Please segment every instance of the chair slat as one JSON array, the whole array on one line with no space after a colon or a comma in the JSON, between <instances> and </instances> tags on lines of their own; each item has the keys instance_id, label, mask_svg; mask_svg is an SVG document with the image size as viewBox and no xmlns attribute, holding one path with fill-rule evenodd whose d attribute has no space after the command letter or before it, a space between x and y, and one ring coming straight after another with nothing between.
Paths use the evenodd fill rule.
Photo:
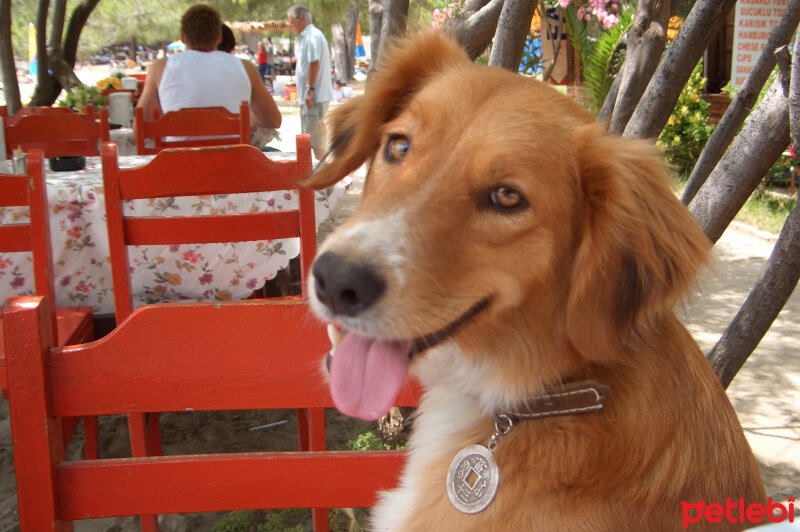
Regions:
<instances>
[{"instance_id":1,"label":"chair slat","mask_svg":"<svg viewBox=\"0 0 800 532\"><path fill-rule=\"evenodd\" d=\"M17 176L13 177L9 174L0 174L4 176L10 176L6 179L0 179L0 207L28 206L28 185L26 176Z\"/></svg>"},{"instance_id":2,"label":"chair slat","mask_svg":"<svg viewBox=\"0 0 800 532\"><path fill-rule=\"evenodd\" d=\"M0 226L0 251L5 253L31 251L32 241L31 243L30 226L27 224L18 224L14 225L6 225Z\"/></svg>"},{"instance_id":3,"label":"chair slat","mask_svg":"<svg viewBox=\"0 0 800 532\"><path fill-rule=\"evenodd\" d=\"M243 214L213 215L204 216L129 218L124 220L126 245L166 245L178 242L195 244L229 242L233 241L244 242L272 239L278 239L295 237L299 234L300 222L297 211L273 211Z\"/></svg>"},{"instance_id":4,"label":"chair slat","mask_svg":"<svg viewBox=\"0 0 800 532\"><path fill-rule=\"evenodd\" d=\"M268 159L260 150L245 146L245 151L238 145L213 149L173 149L161 151L147 166L120 171L120 193L124 199L141 199L145 198L261 192L296 189L304 175L298 175L297 162L275 162ZM165 178L154 179L148 176L179 176L191 173L191 179ZM224 157L229 149L231 157Z\"/></svg>"},{"instance_id":5,"label":"chair slat","mask_svg":"<svg viewBox=\"0 0 800 532\"><path fill-rule=\"evenodd\" d=\"M180 513L270 508L325 507L368 507L374 505L377 491L394 488L404 461L404 451L365 451L361 452L312 452L248 453L141 458L137 459L113 459L96 462L69 462L59 465L57 474L62 519L76 519L159 513ZM192 485L199 489L184 489Z\"/></svg>"}]
</instances>

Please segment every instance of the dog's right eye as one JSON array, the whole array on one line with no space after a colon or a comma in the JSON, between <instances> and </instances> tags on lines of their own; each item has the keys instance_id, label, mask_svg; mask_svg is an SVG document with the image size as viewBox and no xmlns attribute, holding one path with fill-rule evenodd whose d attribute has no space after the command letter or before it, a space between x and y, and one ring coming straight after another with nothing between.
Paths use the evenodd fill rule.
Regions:
<instances>
[{"instance_id":1,"label":"dog's right eye","mask_svg":"<svg viewBox=\"0 0 800 532\"><path fill-rule=\"evenodd\" d=\"M408 153L410 146L410 142L407 137L400 135L393 135L388 140L385 146L384 155L386 160L391 163L396 163L403 159Z\"/></svg>"},{"instance_id":2,"label":"dog's right eye","mask_svg":"<svg viewBox=\"0 0 800 532\"><path fill-rule=\"evenodd\" d=\"M502 185L488 192L488 204L495 210L503 212L513 212L519 210L528 204L525 199L519 192L508 186Z\"/></svg>"}]
</instances>

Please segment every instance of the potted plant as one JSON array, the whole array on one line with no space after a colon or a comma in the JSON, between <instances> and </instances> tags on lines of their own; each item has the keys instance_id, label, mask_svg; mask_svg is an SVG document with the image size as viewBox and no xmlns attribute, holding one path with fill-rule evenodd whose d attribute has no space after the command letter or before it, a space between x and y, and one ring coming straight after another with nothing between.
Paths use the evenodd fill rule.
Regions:
<instances>
[{"instance_id":1,"label":"potted plant","mask_svg":"<svg viewBox=\"0 0 800 532\"><path fill-rule=\"evenodd\" d=\"M67 92L63 98L59 100L58 105L63 107L67 107L80 114L85 114L85 109L87 104L93 104L96 110L102 107L107 107L107 97L103 95L100 89L96 86L78 85Z\"/></svg>"}]
</instances>

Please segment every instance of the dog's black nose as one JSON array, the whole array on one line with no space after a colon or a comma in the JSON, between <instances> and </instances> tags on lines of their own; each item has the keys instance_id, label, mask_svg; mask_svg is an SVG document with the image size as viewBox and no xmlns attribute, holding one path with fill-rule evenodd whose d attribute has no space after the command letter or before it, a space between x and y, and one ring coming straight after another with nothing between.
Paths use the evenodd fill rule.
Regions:
<instances>
[{"instance_id":1,"label":"dog's black nose","mask_svg":"<svg viewBox=\"0 0 800 532\"><path fill-rule=\"evenodd\" d=\"M353 261L341 255L331 252L326 252L315 259L312 270L315 280L316 297L332 311L337 314L343 314L349 316L355 316L375 303L384 294L386 287L386 282L371 266Z\"/></svg>"}]
</instances>

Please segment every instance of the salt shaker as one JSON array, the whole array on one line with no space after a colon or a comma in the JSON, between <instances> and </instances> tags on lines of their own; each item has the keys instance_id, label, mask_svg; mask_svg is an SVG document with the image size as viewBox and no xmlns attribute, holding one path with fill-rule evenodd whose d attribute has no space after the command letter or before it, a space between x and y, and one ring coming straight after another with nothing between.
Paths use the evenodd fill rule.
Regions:
<instances>
[{"instance_id":1,"label":"salt shaker","mask_svg":"<svg viewBox=\"0 0 800 532\"><path fill-rule=\"evenodd\" d=\"M27 166L26 155L23 153L18 155L14 155L12 161L12 170L14 174L27 174Z\"/></svg>"}]
</instances>

